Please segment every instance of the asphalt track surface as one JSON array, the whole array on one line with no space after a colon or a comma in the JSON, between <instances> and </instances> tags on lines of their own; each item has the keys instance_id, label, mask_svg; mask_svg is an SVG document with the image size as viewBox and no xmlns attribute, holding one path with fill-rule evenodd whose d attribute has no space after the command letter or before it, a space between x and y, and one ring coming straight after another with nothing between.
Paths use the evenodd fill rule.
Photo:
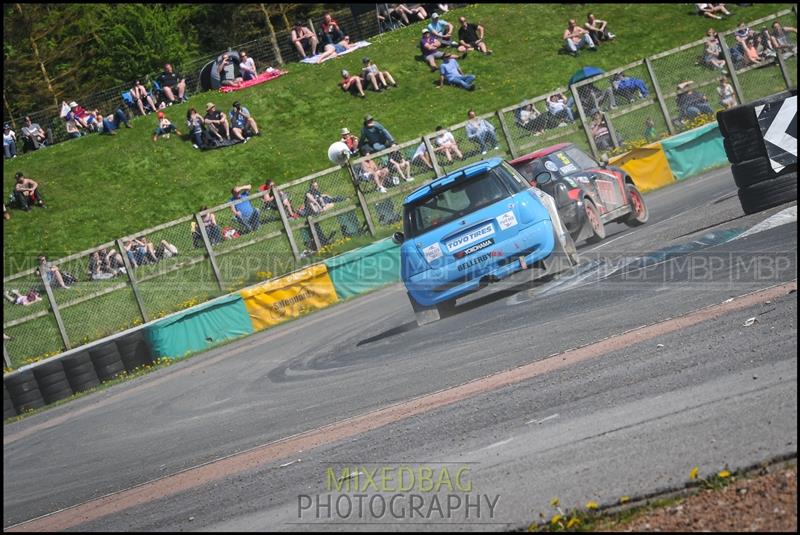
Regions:
<instances>
[{"instance_id":1,"label":"asphalt track surface","mask_svg":"<svg viewBox=\"0 0 800 535\"><path fill-rule=\"evenodd\" d=\"M94 530L214 530L493 529L524 528L541 512L552 514L548 501L557 496L564 507L581 506L591 499L603 504L681 485L696 464L703 475L797 452L797 236L794 222L731 241L725 241L787 207L743 216L729 171L722 169L646 195L651 220L644 226L609 225L605 242L579 247L580 267L546 284L530 284L521 279L489 288L459 303L455 316L418 328L401 285L395 285L4 427L4 528ZM418 485L403 493L388 478L367 490L359 508L355 489L329 492L328 468L338 476L346 466L362 472L402 466L454 475L458 469L471 490L439 488L440 514L432 494ZM386 504L397 494L394 510L381 513L379 494ZM481 511L464 507L467 500L481 503ZM410 493L424 501L414 512Z\"/></svg>"}]
</instances>

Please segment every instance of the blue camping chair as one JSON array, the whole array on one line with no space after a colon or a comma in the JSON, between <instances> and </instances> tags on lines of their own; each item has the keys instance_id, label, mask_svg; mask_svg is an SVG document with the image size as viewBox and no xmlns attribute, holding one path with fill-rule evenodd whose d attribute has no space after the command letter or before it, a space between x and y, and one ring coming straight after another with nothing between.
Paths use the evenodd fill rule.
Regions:
<instances>
[{"instance_id":1,"label":"blue camping chair","mask_svg":"<svg viewBox=\"0 0 800 535\"><path fill-rule=\"evenodd\" d=\"M138 113L139 109L132 97L130 90L125 92L121 93L121 96L123 101L131 111L133 113ZM156 111L150 108L152 107L145 100L143 103L145 110L151 112ZM153 94L147 93L151 96Z\"/></svg>"}]
</instances>

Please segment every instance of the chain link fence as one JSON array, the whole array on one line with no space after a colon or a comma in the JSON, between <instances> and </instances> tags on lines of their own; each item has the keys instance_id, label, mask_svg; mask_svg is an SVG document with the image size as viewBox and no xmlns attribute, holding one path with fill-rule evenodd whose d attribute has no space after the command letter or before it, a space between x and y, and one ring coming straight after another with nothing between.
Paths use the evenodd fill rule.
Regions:
<instances>
[{"instance_id":1,"label":"chain link fence","mask_svg":"<svg viewBox=\"0 0 800 535\"><path fill-rule=\"evenodd\" d=\"M708 116L722 108L718 89L721 76L728 76L736 90L737 100L747 102L788 88L796 82L796 34L787 33L780 52L755 65L737 64L729 53L734 41L731 31L719 39L728 50L728 74L704 62L705 41L698 41L528 100L425 135L279 186L254 184L246 196L228 202L139 233L53 262L42 277L36 268L4 278L4 342L7 366L19 366L164 316L227 293L286 274L329 253L332 247L347 249L346 242L360 236L386 235L402 227L402 199L417 187L462 166L494 156L516 157L559 143L572 143L597 157L606 152L620 152L692 127L696 118L688 117L678 98L691 89L708 107ZM785 26L795 27L796 13L787 11L750 23L755 30L770 26L776 19ZM262 39L242 47L262 63L270 61L270 49ZM374 31L364 22L361 32Z\"/></svg>"}]
</instances>

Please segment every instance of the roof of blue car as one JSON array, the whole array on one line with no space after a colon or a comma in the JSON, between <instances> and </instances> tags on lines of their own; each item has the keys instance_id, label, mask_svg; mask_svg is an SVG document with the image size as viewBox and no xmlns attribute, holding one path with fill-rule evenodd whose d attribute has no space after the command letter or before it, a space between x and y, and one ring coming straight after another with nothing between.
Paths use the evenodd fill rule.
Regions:
<instances>
[{"instance_id":1,"label":"roof of blue car","mask_svg":"<svg viewBox=\"0 0 800 535\"><path fill-rule=\"evenodd\" d=\"M403 204L405 205L430 195L434 190L441 186L458 180L462 178L470 177L496 167L502 163L502 158L495 157L472 164L451 172L413 191L404 199Z\"/></svg>"}]
</instances>

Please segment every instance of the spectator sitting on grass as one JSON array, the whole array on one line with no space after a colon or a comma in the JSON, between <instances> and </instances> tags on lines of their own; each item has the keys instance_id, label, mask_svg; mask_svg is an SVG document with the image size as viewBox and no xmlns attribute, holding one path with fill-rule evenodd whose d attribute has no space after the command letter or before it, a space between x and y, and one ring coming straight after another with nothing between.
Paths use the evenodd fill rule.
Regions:
<instances>
[{"instance_id":1,"label":"spectator sitting on grass","mask_svg":"<svg viewBox=\"0 0 800 535\"><path fill-rule=\"evenodd\" d=\"M231 110L229 113L231 130L235 137L247 143L247 139L246 134L250 133L253 136L259 136L261 135L256 122L246 107L243 107L239 101L235 101Z\"/></svg>"},{"instance_id":2,"label":"spectator sitting on grass","mask_svg":"<svg viewBox=\"0 0 800 535\"><path fill-rule=\"evenodd\" d=\"M630 100L632 100L640 97L644 99L648 97L649 93L644 81L638 78L630 77L623 73L617 73L612 78L612 87L620 94L628 96Z\"/></svg>"},{"instance_id":3,"label":"spectator sitting on grass","mask_svg":"<svg viewBox=\"0 0 800 535\"><path fill-rule=\"evenodd\" d=\"M378 152L396 144L393 138L386 128L382 126L379 122L375 121L372 115L366 115L360 135L360 152L364 155L374 152Z\"/></svg>"},{"instance_id":4,"label":"spectator sitting on grass","mask_svg":"<svg viewBox=\"0 0 800 535\"><path fill-rule=\"evenodd\" d=\"M337 21L331 17L330 12L324 13L323 21L320 26L324 43L333 45L342 41L345 35L339 26Z\"/></svg>"},{"instance_id":5,"label":"spectator sitting on grass","mask_svg":"<svg viewBox=\"0 0 800 535\"><path fill-rule=\"evenodd\" d=\"M202 117L198 113L195 108L190 108L187 112L187 126L193 143L192 147L198 149L204 146L203 135L203 130L204 122Z\"/></svg>"},{"instance_id":6,"label":"spectator sitting on grass","mask_svg":"<svg viewBox=\"0 0 800 535\"><path fill-rule=\"evenodd\" d=\"M459 149L456 141L451 132L450 132L442 126L437 126L435 131L439 134L434 139L434 144L436 145L435 152L443 152L447 159L448 163L452 163L454 154L458 159L463 160L463 155Z\"/></svg>"},{"instance_id":7,"label":"spectator sitting on grass","mask_svg":"<svg viewBox=\"0 0 800 535\"><path fill-rule=\"evenodd\" d=\"M42 208L46 207L44 202L38 189L38 183L30 178L25 177L22 172L17 172L15 176L15 185L14 196L16 204L24 211L29 211L31 205L36 204Z\"/></svg>"},{"instance_id":8,"label":"spectator sitting on grass","mask_svg":"<svg viewBox=\"0 0 800 535\"><path fill-rule=\"evenodd\" d=\"M594 43L598 44L602 41L609 41L614 39L615 35L608 30L607 21L596 18L593 13L588 13L586 22L584 27L588 32Z\"/></svg>"},{"instance_id":9,"label":"spectator sitting on grass","mask_svg":"<svg viewBox=\"0 0 800 535\"><path fill-rule=\"evenodd\" d=\"M224 113L218 111L213 103L209 102L206 107L207 112L204 119L206 126L211 133L211 134L220 139L222 139L222 130L224 130L225 136L226 139L230 140L230 127L227 119Z\"/></svg>"},{"instance_id":10,"label":"spectator sitting on grass","mask_svg":"<svg viewBox=\"0 0 800 535\"><path fill-rule=\"evenodd\" d=\"M734 36L736 40L740 45L744 45L747 39L754 36L754 33L750 27L746 25L745 21L740 21L737 26L737 28L734 33Z\"/></svg>"},{"instance_id":11,"label":"spectator sitting on grass","mask_svg":"<svg viewBox=\"0 0 800 535\"><path fill-rule=\"evenodd\" d=\"M4 157L7 159L17 158L16 140L16 136L15 132L11 129L11 125L9 123L5 123L3 133Z\"/></svg>"},{"instance_id":12,"label":"spectator sitting on grass","mask_svg":"<svg viewBox=\"0 0 800 535\"><path fill-rule=\"evenodd\" d=\"M588 46L590 50L595 51L597 50L595 45L589 33L581 27L577 25L575 19L569 19L568 25L563 34L563 37L567 51L574 57L579 55L579 49Z\"/></svg>"},{"instance_id":13,"label":"spectator sitting on grass","mask_svg":"<svg viewBox=\"0 0 800 535\"><path fill-rule=\"evenodd\" d=\"M699 93L695 92L693 88L694 82L690 80L678 84L676 90L676 105L679 111L679 118L681 121L686 120L692 120L702 114L713 115L713 110L708 103L706 97Z\"/></svg>"},{"instance_id":14,"label":"spectator sitting on grass","mask_svg":"<svg viewBox=\"0 0 800 535\"><path fill-rule=\"evenodd\" d=\"M238 87L243 81L242 77L237 77L235 73L235 65L231 59L229 54L226 53L222 55L221 59L218 63L217 69L219 74L221 86Z\"/></svg>"},{"instance_id":15,"label":"spectator sitting on grass","mask_svg":"<svg viewBox=\"0 0 800 535\"><path fill-rule=\"evenodd\" d=\"M427 28L435 38L439 40L443 46L458 46L452 40L453 25L440 18L438 13L434 12L431 16L431 23L428 24Z\"/></svg>"},{"instance_id":16,"label":"spectator sitting on grass","mask_svg":"<svg viewBox=\"0 0 800 535\"><path fill-rule=\"evenodd\" d=\"M460 27L458 32L459 42L458 50L465 54L469 51L478 49L483 55L488 55L492 54L492 50L488 49L485 43L484 38L485 29L482 25L474 23L469 23L465 17L461 16L459 19Z\"/></svg>"},{"instance_id":17,"label":"spectator sitting on grass","mask_svg":"<svg viewBox=\"0 0 800 535\"><path fill-rule=\"evenodd\" d=\"M763 59L755 45L755 41L753 37L748 37L744 42L742 46L744 53L745 60L748 65L754 65L760 63Z\"/></svg>"},{"instance_id":18,"label":"spectator sitting on grass","mask_svg":"<svg viewBox=\"0 0 800 535\"><path fill-rule=\"evenodd\" d=\"M379 168L377 164L372 159L368 157L361 163L361 174L364 180L374 182L378 191L381 193L386 193L385 184L389 174L389 170L384 168Z\"/></svg>"},{"instance_id":19,"label":"spectator sitting on grass","mask_svg":"<svg viewBox=\"0 0 800 535\"><path fill-rule=\"evenodd\" d=\"M315 62L319 64L329 59L335 58L339 54L343 53L356 46L350 43L349 36L344 36L343 40L335 44L326 44L323 52Z\"/></svg>"},{"instance_id":20,"label":"spectator sitting on grass","mask_svg":"<svg viewBox=\"0 0 800 535\"><path fill-rule=\"evenodd\" d=\"M242 78L244 81L248 81L257 78L257 70L253 58L248 56L245 51L240 51L239 56L240 60L239 67Z\"/></svg>"},{"instance_id":21,"label":"spectator sitting on grass","mask_svg":"<svg viewBox=\"0 0 800 535\"><path fill-rule=\"evenodd\" d=\"M351 133L347 127L343 128L342 127L340 141L346 144L350 152L351 156L358 153L359 139Z\"/></svg>"},{"instance_id":22,"label":"spectator sitting on grass","mask_svg":"<svg viewBox=\"0 0 800 535\"><path fill-rule=\"evenodd\" d=\"M722 76L719 80L719 86L717 87L717 91L720 97L720 104L726 109L734 108L737 104L734 90L727 77Z\"/></svg>"},{"instance_id":23,"label":"spectator sitting on grass","mask_svg":"<svg viewBox=\"0 0 800 535\"><path fill-rule=\"evenodd\" d=\"M57 288L65 289L69 289L71 284L77 281L73 276L66 274L62 274L58 266L50 264L44 255L38 257L39 268L38 269L38 273L43 273L47 278L48 283L52 286L55 282Z\"/></svg>"},{"instance_id":24,"label":"spectator sitting on grass","mask_svg":"<svg viewBox=\"0 0 800 535\"><path fill-rule=\"evenodd\" d=\"M539 118L543 115L526 98L515 111L515 118L517 126L534 134L535 135L540 135L544 132L546 124L545 120Z\"/></svg>"},{"instance_id":25,"label":"spectator sitting on grass","mask_svg":"<svg viewBox=\"0 0 800 535\"><path fill-rule=\"evenodd\" d=\"M478 118L474 110L468 110L468 120L466 124L466 131L468 139L473 142L478 144L483 155L487 154L489 148L494 147L495 150L499 150L499 147L494 126L484 119Z\"/></svg>"},{"instance_id":26,"label":"spectator sitting on grass","mask_svg":"<svg viewBox=\"0 0 800 535\"><path fill-rule=\"evenodd\" d=\"M128 122L127 116L122 108L118 107L112 115L104 116L96 109L92 112L96 119L96 123L100 125L99 130L100 134L115 135L114 131L120 127L120 124L124 124L126 128L132 128Z\"/></svg>"},{"instance_id":27,"label":"spectator sitting on grass","mask_svg":"<svg viewBox=\"0 0 800 535\"><path fill-rule=\"evenodd\" d=\"M423 141L417 148L411 159L412 163L419 165L420 162L425 165L428 169L433 170L434 168L431 161L430 157L428 153L426 144Z\"/></svg>"},{"instance_id":28,"label":"spectator sitting on grass","mask_svg":"<svg viewBox=\"0 0 800 535\"><path fill-rule=\"evenodd\" d=\"M609 130L605 120L600 112L596 112L592 117L591 130L597 148L602 151L607 151L613 149L613 144Z\"/></svg>"},{"instance_id":29,"label":"spectator sitting on grass","mask_svg":"<svg viewBox=\"0 0 800 535\"><path fill-rule=\"evenodd\" d=\"M33 149L36 150L46 146L47 136L45 132L38 123L33 123L30 117L26 115L25 120L25 125L21 130L22 137L28 140Z\"/></svg>"},{"instance_id":30,"label":"spectator sitting on grass","mask_svg":"<svg viewBox=\"0 0 800 535\"><path fill-rule=\"evenodd\" d=\"M187 100L185 96L186 83L184 78L174 72L172 65L168 63L164 67L165 70L159 76L157 80L162 92L170 104L175 103L176 99L175 93L177 93L177 99L182 102Z\"/></svg>"},{"instance_id":31,"label":"spectator sitting on grass","mask_svg":"<svg viewBox=\"0 0 800 535\"><path fill-rule=\"evenodd\" d=\"M269 179L259 187L259 191L264 193L263 197L262 197L264 209L271 210L278 210L276 199L280 199L281 203L284 207L287 217L294 219L298 219L300 216L294 208L288 195L284 192L277 189L274 180Z\"/></svg>"},{"instance_id":32,"label":"spectator sitting on grass","mask_svg":"<svg viewBox=\"0 0 800 535\"><path fill-rule=\"evenodd\" d=\"M408 182L414 180L411 174L411 162L408 161L401 150L397 150L389 155L389 161L399 176L399 178ZM393 182L397 185L400 181L394 177Z\"/></svg>"},{"instance_id":33,"label":"spectator sitting on grass","mask_svg":"<svg viewBox=\"0 0 800 535\"><path fill-rule=\"evenodd\" d=\"M23 295L17 289L13 289L9 292L5 292L3 296L11 302L17 305L28 306L34 303L42 300L41 296L35 289L31 289L28 293Z\"/></svg>"},{"instance_id":34,"label":"spectator sitting on grass","mask_svg":"<svg viewBox=\"0 0 800 535\"><path fill-rule=\"evenodd\" d=\"M152 97L141 83L140 80L136 80L130 92L131 97L136 104L142 116L146 115L145 104L145 100L151 111L155 111L157 107Z\"/></svg>"},{"instance_id":35,"label":"spectator sitting on grass","mask_svg":"<svg viewBox=\"0 0 800 535\"><path fill-rule=\"evenodd\" d=\"M333 208L336 201L336 199L320 191L318 182L314 180L309 184L309 189L305 196L305 212L307 217L310 215L318 215Z\"/></svg>"},{"instance_id":36,"label":"spectator sitting on grass","mask_svg":"<svg viewBox=\"0 0 800 535\"><path fill-rule=\"evenodd\" d=\"M435 60L444 56L444 52L440 50L442 43L432 35L428 28L424 28L422 31L422 38L419 43L423 58L428 64L432 71L436 71L438 68Z\"/></svg>"},{"instance_id":37,"label":"spectator sitting on grass","mask_svg":"<svg viewBox=\"0 0 800 535\"><path fill-rule=\"evenodd\" d=\"M350 91L351 92L355 89L361 98L365 98L366 96L363 90L362 80L359 76L350 75L349 71L345 70L341 71L342 80L340 84L342 90L346 92Z\"/></svg>"},{"instance_id":38,"label":"spectator sitting on grass","mask_svg":"<svg viewBox=\"0 0 800 535\"><path fill-rule=\"evenodd\" d=\"M713 28L709 28L705 42L704 54L702 62L706 65L718 69L723 69L726 67L726 63L722 56L722 50L716 32Z\"/></svg>"},{"instance_id":39,"label":"spectator sitting on grass","mask_svg":"<svg viewBox=\"0 0 800 535\"><path fill-rule=\"evenodd\" d=\"M298 21L295 24L291 33L291 39L301 58L304 59L307 57L306 48L308 49L308 53L312 56L317 54L318 39L310 29Z\"/></svg>"},{"instance_id":40,"label":"spectator sitting on grass","mask_svg":"<svg viewBox=\"0 0 800 535\"><path fill-rule=\"evenodd\" d=\"M733 14L727 10L724 4L695 3L698 14L703 16L717 20L721 20L722 18L721 13L727 17L731 16Z\"/></svg>"},{"instance_id":41,"label":"spectator sitting on grass","mask_svg":"<svg viewBox=\"0 0 800 535\"><path fill-rule=\"evenodd\" d=\"M547 101L548 112L562 123L558 126L566 126L565 122L574 122L574 117L571 108L568 104L568 102L562 93L556 93L551 95Z\"/></svg>"},{"instance_id":42,"label":"spectator sitting on grass","mask_svg":"<svg viewBox=\"0 0 800 535\"><path fill-rule=\"evenodd\" d=\"M437 87L441 88L446 80L448 84L460 87L472 92L475 88L474 84L476 77L475 75L465 75L461 69L453 54L446 54L443 62L440 68L440 76L439 83Z\"/></svg>"},{"instance_id":43,"label":"spectator sitting on grass","mask_svg":"<svg viewBox=\"0 0 800 535\"><path fill-rule=\"evenodd\" d=\"M176 135L181 136L182 135L165 115L163 111L159 111L157 114L158 121L158 125L154 133L153 139L154 143L160 136L164 136L165 138L169 138L170 133L174 132Z\"/></svg>"},{"instance_id":44,"label":"spectator sitting on grass","mask_svg":"<svg viewBox=\"0 0 800 535\"><path fill-rule=\"evenodd\" d=\"M374 90L379 92L390 85L397 88L397 84L389 71L381 71L375 64L371 62L370 58L366 57L362 61L363 66L362 71L362 78L371 84Z\"/></svg>"},{"instance_id":45,"label":"spectator sitting on grass","mask_svg":"<svg viewBox=\"0 0 800 535\"><path fill-rule=\"evenodd\" d=\"M790 27L783 27L779 21L773 21L770 33L770 40L773 48L777 51L792 50L794 47L786 32L794 33L796 37L797 32L796 28Z\"/></svg>"},{"instance_id":46,"label":"spectator sitting on grass","mask_svg":"<svg viewBox=\"0 0 800 535\"><path fill-rule=\"evenodd\" d=\"M68 124L72 122L77 131L84 130L77 135L72 137L79 137L84 134L86 130L94 130L89 121L90 116L88 112L74 101L71 101L68 106L69 110L65 117ZM92 115L91 121L93 124L94 118ZM72 134L68 128L68 133Z\"/></svg>"},{"instance_id":47,"label":"spectator sitting on grass","mask_svg":"<svg viewBox=\"0 0 800 535\"><path fill-rule=\"evenodd\" d=\"M258 209L254 208L249 200L245 200L231 206L231 210L239 223L243 232L250 232L258 229L260 224L260 214ZM242 199L246 199L251 189L251 184L233 187L231 191L232 197L228 200L235 201Z\"/></svg>"},{"instance_id":48,"label":"spectator sitting on grass","mask_svg":"<svg viewBox=\"0 0 800 535\"><path fill-rule=\"evenodd\" d=\"M223 239L221 231L214 214L209 212L200 217L210 243L213 245L220 243ZM191 227L193 246L198 248L203 246L203 242L202 235L195 221L193 221ZM204 205L200 207L200 212L204 212L208 210L208 207Z\"/></svg>"},{"instance_id":49,"label":"spectator sitting on grass","mask_svg":"<svg viewBox=\"0 0 800 535\"><path fill-rule=\"evenodd\" d=\"M427 13L423 6L416 6L410 8L403 3L399 3L394 5L393 9L390 11L390 15L400 19L405 25L409 25L411 22L410 18L415 22L427 19Z\"/></svg>"},{"instance_id":50,"label":"spectator sitting on grass","mask_svg":"<svg viewBox=\"0 0 800 535\"><path fill-rule=\"evenodd\" d=\"M89 258L88 267L88 275L93 280L110 279L119 273L118 268L125 266L122 258L117 251L113 250L110 253L106 247L91 254Z\"/></svg>"}]
</instances>

